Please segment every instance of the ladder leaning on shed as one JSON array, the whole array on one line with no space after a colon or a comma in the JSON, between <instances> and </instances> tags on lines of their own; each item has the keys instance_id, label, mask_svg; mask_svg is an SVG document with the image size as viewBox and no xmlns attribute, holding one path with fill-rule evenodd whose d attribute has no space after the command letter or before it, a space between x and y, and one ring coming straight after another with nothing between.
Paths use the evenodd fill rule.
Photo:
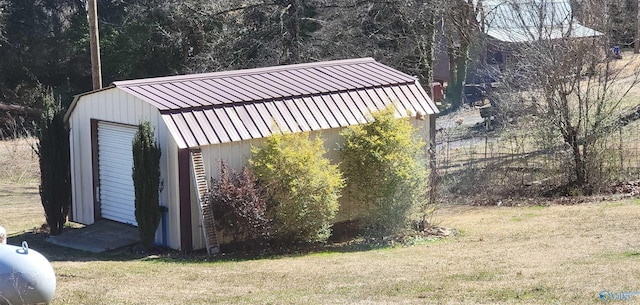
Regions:
<instances>
[{"instance_id":1,"label":"ladder leaning on shed","mask_svg":"<svg viewBox=\"0 0 640 305\"><path fill-rule=\"evenodd\" d=\"M204 235L206 247L208 255L214 254L219 252L219 246L216 234L213 213L209 205L208 190L208 186L202 154L200 150L193 150L190 152L193 174L193 181L198 198L199 209L200 215L200 219Z\"/></svg>"}]
</instances>

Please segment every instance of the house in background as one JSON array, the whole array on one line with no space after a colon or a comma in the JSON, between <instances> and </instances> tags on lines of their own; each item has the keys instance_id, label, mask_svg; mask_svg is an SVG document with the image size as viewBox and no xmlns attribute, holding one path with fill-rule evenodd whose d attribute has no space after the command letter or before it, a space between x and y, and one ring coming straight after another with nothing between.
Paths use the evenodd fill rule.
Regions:
<instances>
[{"instance_id":1,"label":"house in background","mask_svg":"<svg viewBox=\"0 0 640 305\"><path fill-rule=\"evenodd\" d=\"M480 24L486 37L484 60L485 65L481 65L475 73L474 80L480 82L494 79L496 74L500 73L510 61L512 50L524 43L532 43L542 40L573 39L579 39L597 37L604 34L579 23L574 14L570 0L483 0L480 12Z\"/></svg>"},{"instance_id":2,"label":"house in background","mask_svg":"<svg viewBox=\"0 0 640 305\"><path fill-rule=\"evenodd\" d=\"M478 84L489 83L495 80L497 75L504 70L512 58L512 51L523 43L530 43L541 40L570 39L588 38L601 36L602 33L583 25L577 20L572 8L570 0L479 0L474 2L478 6L478 23L482 34L481 45L477 45L470 53L471 58L468 67L466 80L467 84ZM447 40L443 31L437 38L437 44L434 66L434 79L446 82L449 81L449 59L446 49Z\"/></svg>"},{"instance_id":3,"label":"house in background","mask_svg":"<svg viewBox=\"0 0 640 305\"><path fill-rule=\"evenodd\" d=\"M371 121L371 113L389 106L395 107L397 117L409 117L426 142L431 138L438 110L415 78L368 58L232 71L113 82L109 87L76 96L65 118L70 128L72 191L73 197L70 218L76 222L89 225L103 218L136 226L132 174L132 140L140 123L146 121L151 123L162 151L161 164L162 189L160 203L166 212L156 235L156 243L185 251L209 247L200 213L199 198L206 189L206 181L211 177L218 178L220 161L226 161L232 168L239 169L246 164L251 155L250 146L263 144L264 138L281 129L293 132L307 131L325 138L330 158L336 161L335 144L341 141L339 133L343 128ZM343 221L349 216L341 210ZM340 202L346 208L349 203Z\"/></svg>"}]
</instances>

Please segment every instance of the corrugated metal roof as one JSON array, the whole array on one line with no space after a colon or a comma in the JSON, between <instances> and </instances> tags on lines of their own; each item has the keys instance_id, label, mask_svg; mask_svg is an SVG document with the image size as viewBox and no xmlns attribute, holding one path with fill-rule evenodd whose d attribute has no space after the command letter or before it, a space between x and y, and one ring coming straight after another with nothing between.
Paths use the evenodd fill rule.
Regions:
<instances>
[{"instance_id":1,"label":"corrugated metal roof","mask_svg":"<svg viewBox=\"0 0 640 305\"><path fill-rule=\"evenodd\" d=\"M180 148L191 148L213 144L266 137L280 129L293 132L311 131L348 126L367 122L370 113L390 105L396 105L397 116L438 113L437 109L415 78L377 62L370 58L365 58L232 71L113 82L113 86L131 94L158 108L165 122Z\"/></svg>"},{"instance_id":2,"label":"corrugated metal roof","mask_svg":"<svg viewBox=\"0 0 640 305\"><path fill-rule=\"evenodd\" d=\"M578 23L573 14L570 0L486 0L482 2L484 14L484 24L486 34L498 40L506 42L530 42L542 40L569 38L593 37L602 35L602 33Z\"/></svg>"}]
</instances>

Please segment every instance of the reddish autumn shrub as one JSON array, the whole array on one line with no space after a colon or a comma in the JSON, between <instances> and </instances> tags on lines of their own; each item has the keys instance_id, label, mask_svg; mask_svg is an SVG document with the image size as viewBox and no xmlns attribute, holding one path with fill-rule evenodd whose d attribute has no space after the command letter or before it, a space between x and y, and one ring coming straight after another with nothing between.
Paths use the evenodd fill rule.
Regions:
<instances>
[{"instance_id":1,"label":"reddish autumn shrub","mask_svg":"<svg viewBox=\"0 0 640 305\"><path fill-rule=\"evenodd\" d=\"M211 179L209 194L210 205L215 219L216 229L226 237L231 236L234 244L243 244L249 246L253 244L261 244L267 241L270 235L270 221L266 216L266 194L257 182L251 169L245 166L241 172L237 172L223 162L221 166L220 176L218 180Z\"/></svg>"}]
</instances>

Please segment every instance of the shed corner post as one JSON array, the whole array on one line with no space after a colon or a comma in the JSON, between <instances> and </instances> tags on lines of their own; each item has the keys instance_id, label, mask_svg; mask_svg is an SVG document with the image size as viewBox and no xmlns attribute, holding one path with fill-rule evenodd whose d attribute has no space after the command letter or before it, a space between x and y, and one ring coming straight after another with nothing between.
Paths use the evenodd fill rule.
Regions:
<instances>
[{"instance_id":1,"label":"shed corner post","mask_svg":"<svg viewBox=\"0 0 640 305\"><path fill-rule=\"evenodd\" d=\"M192 234L191 203L191 196L190 153L189 149L186 148L182 149L178 149L178 172L179 194L180 233L180 248L182 253L189 253L193 251Z\"/></svg>"}]
</instances>

